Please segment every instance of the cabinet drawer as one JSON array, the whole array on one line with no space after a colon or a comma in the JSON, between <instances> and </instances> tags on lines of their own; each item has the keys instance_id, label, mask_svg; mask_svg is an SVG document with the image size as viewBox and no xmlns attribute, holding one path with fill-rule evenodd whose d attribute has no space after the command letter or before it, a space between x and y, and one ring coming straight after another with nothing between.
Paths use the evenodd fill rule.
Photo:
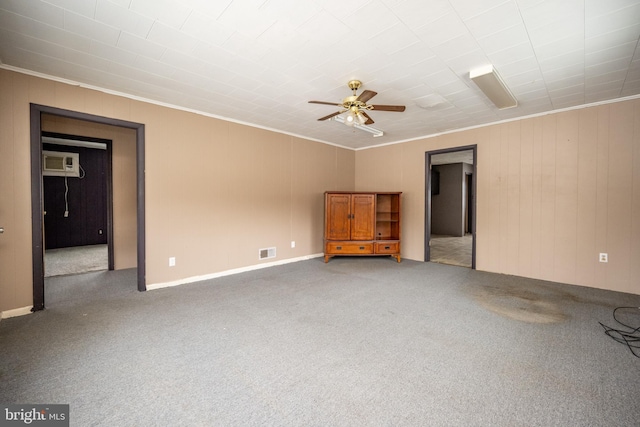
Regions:
<instances>
[{"instance_id":1,"label":"cabinet drawer","mask_svg":"<svg viewBox=\"0 0 640 427\"><path fill-rule=\"evenodd\" d=\"M365 243L343 242L326 242L326 249L325 253L332 254L374 254L373 244L369 242Z\"/></svg>"},{"instance_id":2,"label":"cabinet drawer","mask_svg":"<svg viewBox=\"0 0 640 427\"><path fill-rule=\"evenodd\" d=\"M375 253L378 254L394 254L399 253L399 243L397 242L376 242L375 245Z\"/></svg>"}]
</instances>

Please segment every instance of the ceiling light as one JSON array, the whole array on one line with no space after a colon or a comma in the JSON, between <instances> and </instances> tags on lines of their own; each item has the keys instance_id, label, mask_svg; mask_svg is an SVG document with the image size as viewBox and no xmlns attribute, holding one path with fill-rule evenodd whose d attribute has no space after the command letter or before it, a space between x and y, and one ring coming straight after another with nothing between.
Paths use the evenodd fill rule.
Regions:
<instances>
[{"instance_id":1,"label":"ceiling light","mask_svg":"<svg viewBox=\"0 0 640 427\"><path fill-rule=\"evenodd\" d=\"M384 132L380 130L367 125L361 124L360 124L356 122L351 126L357 129L365 131L370 133L375 137L379 137L384 135ZM337 115L331 119L341 123L345 123L345 118L341 115Z\"/></svg>"},{"instance_id":2,"label":"ceiling light","mask_svg":"<svg viewBox=\"0 0 640 427\"><path fill-rule=\"evenodd\" d=\"M517 101L511 93L495 70L492 65L488 65L470 71L470 75L469 76L491 101L495 104L498 109L504 109L517 106Z\"/></svg>"},{"instance_id":3,"label":"ceiling light","mask_svg":"<svg viewBox=\"0 0 640 427\"><path fill-rule=\"evenodd\" d=\"M353 126L356 124L356 120L357 118L355 113L351 110L344 116L344 121L343 123L348 126Z\"/></svg>"}]
</instances>

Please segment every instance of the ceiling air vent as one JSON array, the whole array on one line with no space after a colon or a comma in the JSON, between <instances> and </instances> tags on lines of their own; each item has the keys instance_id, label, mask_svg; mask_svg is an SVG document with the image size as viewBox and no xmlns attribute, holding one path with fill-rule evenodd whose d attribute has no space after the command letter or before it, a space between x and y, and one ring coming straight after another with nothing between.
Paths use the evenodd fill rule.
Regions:
<instances>
[{"instance_id":1,"label":"ceiling air vent","mask_svg":"<svg viewBox=\"0 0 640 427\"><path fill-rule=\"evenodd\" d=\"M259 259L264 259L275 258L276 256L276 249L277 248L273 247L272 248L268 248L262 249L259 250Z\"/></svg>"}]
</instances>

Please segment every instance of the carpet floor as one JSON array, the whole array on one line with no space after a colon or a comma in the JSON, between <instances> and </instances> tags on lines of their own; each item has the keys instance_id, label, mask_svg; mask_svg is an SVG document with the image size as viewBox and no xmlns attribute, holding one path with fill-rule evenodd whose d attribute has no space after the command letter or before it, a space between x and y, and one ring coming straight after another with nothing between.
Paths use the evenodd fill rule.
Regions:
<instances>
[{"instance_id":1,"label":"carpet floor","mask_svg":"<svg viewBox=\"0 0 640 427\"><path fill-rule=\"evenodd\" d=\"M326 264L319 258L150 292L136 292L136 270L94 272L46 279L46 311L0 321L0 403L70 403L71 426L575 426L637 426L640 419L640 361L626 347L607 336L598 322L614 324L612 310L619 306L640 306L640 296L475 271L467 268L403 260L339 257ZM638 323L639 314L631 310L625 321Z\"/></svg>"},{"instance_id":2,"label":"carpet floor","mask_svg":"<svg viewBox=\"0 0 640 427\"><path fill-rule=\"evenodd\" d=\"M45 250L44 261L45 277L49 277L62 275L75 274L108 269L108 249L106 244L53 249Z\"/></svg>"}]
</instances>

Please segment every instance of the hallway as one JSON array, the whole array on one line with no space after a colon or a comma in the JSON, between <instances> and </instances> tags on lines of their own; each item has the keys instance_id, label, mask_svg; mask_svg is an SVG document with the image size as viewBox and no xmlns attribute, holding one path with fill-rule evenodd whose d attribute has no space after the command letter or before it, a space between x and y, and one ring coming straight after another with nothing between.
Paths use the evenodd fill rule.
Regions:
<instances>
[{"instance_id":1,"label":"hallway","mask_svg":"<svg viewBox=\"0 0 640 427\"><path fill-rule=\"evenodd\" d=\"M467 234L462 237L456 237L440 235L431 235L430 246L430 261L443 264L453 265L471 268L472 264L472 234Z\"/></svg>"}]
</instances>

